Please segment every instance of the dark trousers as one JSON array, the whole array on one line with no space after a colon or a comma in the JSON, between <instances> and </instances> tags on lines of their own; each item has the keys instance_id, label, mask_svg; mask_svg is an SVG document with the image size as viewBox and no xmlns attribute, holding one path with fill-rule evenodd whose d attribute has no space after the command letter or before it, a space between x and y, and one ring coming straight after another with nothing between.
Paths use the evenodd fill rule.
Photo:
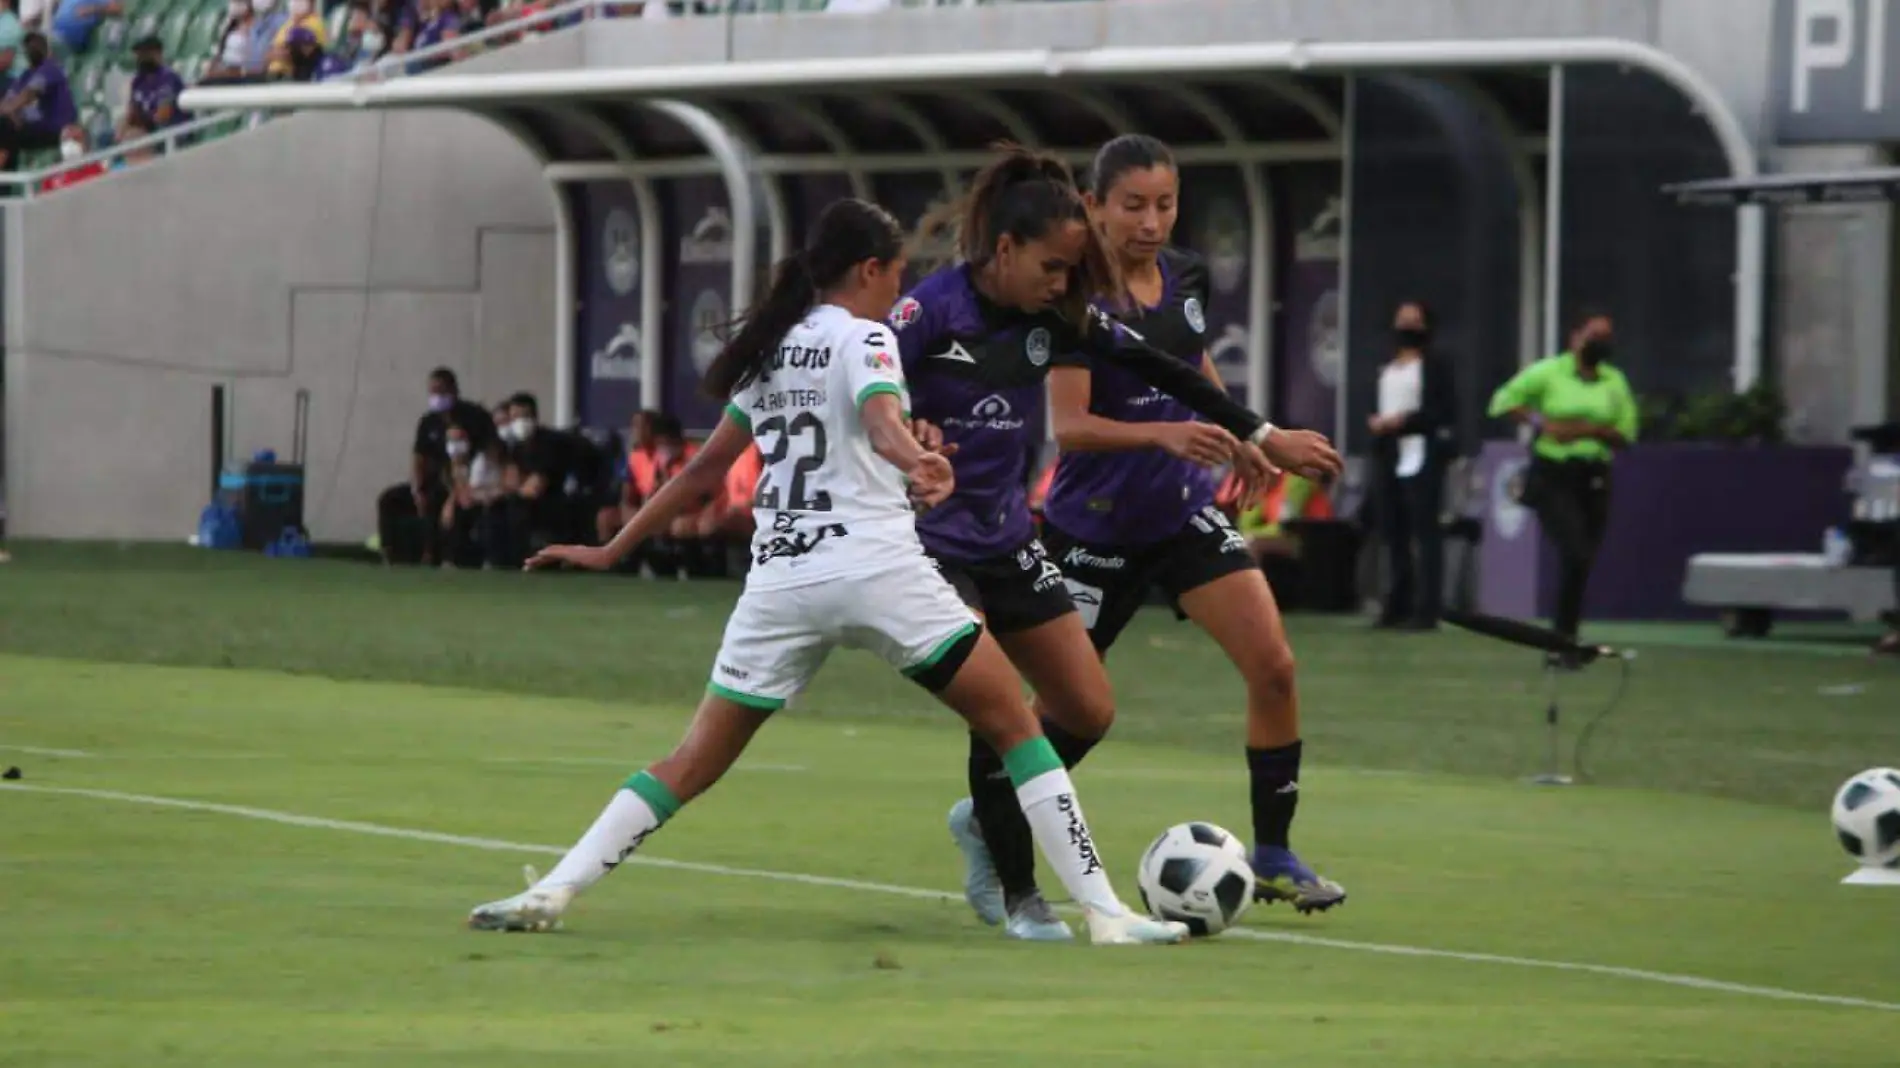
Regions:
<instances>
[{"instance_id":1,"label":"dark trousers","mask_svg":"<svg viewBox=\"0 0 1900 1068\"><path fill-rule=\"evenodd\" d=\"M20 126L10 119L0 119L0 153L5 153L5 160L9 169L24 170L19 156L22 152L57 148L60 144L61 130L38 130Z\"/></svg>"},{"instance_id":2,"label":"dark trousers","mask_svg":"<svg viewBox=\"0 0 1900 1068\"><path fill-rule=\"evenodd\" d=\"M1380 533L1388 554L1389 582L1381 617L1386 624L1408 621L1423 625L1436 625L1442 612L1444 550L1441 517L1444 478L1442 474L1428 467L1410 478L1385 477L1378 506Z\"/></svg>"},{"instance_id":3,"label":"dark trousers","mask_svg":"<svg viewBox=\"0 0 1900 1068\"><path fill-rule=\"evenodd\" d=\"M1587 583L1607 526L1610 495L1610 474L1608 465L1599 462L1534 460L1526 478L1524 503L1535 512L1545 535L1558 552L1559 580L1553 628L1572 639L1578 635Z\"/></svg>"},{"instance_id":4,"label":"dark trousers","mask_svg":"<svg viewBox=\"0 0 1900 1068\"><path fill-rule=\"evenodd\" d=\"M398 564L442 563L441 511L447 499L446 488L434 486L425 488L422 513L418 512L410 484L405 483L388 488L378 497L377 508L378 533L385 561Z\"/></svg>"}]
</instances>

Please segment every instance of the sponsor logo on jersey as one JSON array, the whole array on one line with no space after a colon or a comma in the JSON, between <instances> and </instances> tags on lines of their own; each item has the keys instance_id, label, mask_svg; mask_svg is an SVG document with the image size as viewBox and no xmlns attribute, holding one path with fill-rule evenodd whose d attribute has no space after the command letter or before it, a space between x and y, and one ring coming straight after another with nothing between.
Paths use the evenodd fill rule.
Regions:
<instances>
[{"instance_id":1,"label":"sponsor logo on jersey","mask_svg":"<svg viewBox=\"0 0 1900 1068\"><path fill-rule=\"evenodd\" d=\"M832 353L829 346L820 347L795 345L780 345L768 369L777 370L788 367L798 369L822 370L829 367Z\"/></svg>"},{"instance_id":2,"label":"sponsor logo on jersey","mask_svg":"<svg viewBox=\"0 0 1900 1068\"><path fill-rule=\"evenodd\" d=\"M889 322L895 330L901 331L913 323L921 313L921 304L916 298L907 296L900 300L890 313Z\"/></svg>"},{"instance_id":3,"label":"sponsor logo on jersey","mask_svg":"<svg viewBox=\"0 0 1900 1068\"><path fill-rule=\"evenodd\" d=\"M1085 567L1103 570L1121 570L1127 566L1127 558L1116 556L1099 556L1091 553L1082 547L1078 546L1070 549L1063 559L1064 566Z\"/></svg>"},{"instance_id":4,"label":"sponsor logo on jersey","mask_svg":"<svg viewBox=\"0 0 1900 1068\"><path fill-rule=\"evenodd\" d=\"M775 559L793 559L813 553L826 539L849 536L844 524L833 523L817 527L807 531L796 531L784 534L777 534L758 545L755 550L755 564L762 566Z\"/></svg>"},{"instance_id":5,"label":"sponsor logo on jersey","mask_svg":"<svg viewBox=\"0 0 1900 1068\"><path fill-rule=\"evenodd\" d=\"M1047 364L1051 356L1052 348L1052 336L1046 328L1038 327L1031 330L1025 337L1025 353L1032 366L1041 367Z\"/></svg>"},{"instance_id":6,"label":"sponsor logo on jersey","mask_svg":"<svg viewBox=\"0 0 1900 1068\"><path fill-rule=\"evenodd\" d=\"M865 365L868 369L890 371L895 371L896 367L895 360L888 351L879 350L865 354Z\"/></svg>"},{"instance_id":7,"label":"sponsor logo on jersey","mask_svg":"<svg viewBox=\"0 0 1900 1068\"><path fill-rule=\"evenodd\" d=\"M1198 298L1188 296L1183 305L1183 315L1191 329L1198 334L1205 334L1206 326L1203 308Z\"/></svg>"},{"instance_id":8,"label":"sponsor logo on jersey","mask_svg":"<svg viewBox=\"0 0 1900 1068\"><path fill-rule=\"evenodd\" d=\"M946 360L974 365L978 362L975 357L957 341L952 341L950 347L942 352L929 354L929 358Z\"/></svg>"},{"instance_id":9,"label":"sponsor logo on jersey","mask_svg":"<svg viewBox=\"0 0 1900 1068\"><path fill-rule=\"evenodd\" d=\"M972 407L969 417L951 416L942 419L942 425L946 428L973 429L985 429L1003 431L1020 430L1025 424L1025 420L1016 416L1008 400L999 394L990 394L977 401Z\"/></svg>"},{"instance_id":10,"label":"sponsor logo on jersey","mask_svg":"<svg viewBox=\"0 0 1900 1068\"><path fill-rule=\"evenodd\" d=\"M1101 860L1073 794L1065 793L1057 796L1058 810L1067 817L1069 844L1075 851L1082 865L1082 875L1089 875L1102 870Z\"/></svg>"},{"instance_id":11,"label":"sponsor logo on jersey","mask_svg":"<svg viewBox=\"0 0 1900 1068\"><path fill-rule=\"evenodd\" d=\"M718 665L718 672L722 675L741 681L746 680L749 676L749 671L734 667L728 664L722 663Z\"/></svg>"}]
</instances>

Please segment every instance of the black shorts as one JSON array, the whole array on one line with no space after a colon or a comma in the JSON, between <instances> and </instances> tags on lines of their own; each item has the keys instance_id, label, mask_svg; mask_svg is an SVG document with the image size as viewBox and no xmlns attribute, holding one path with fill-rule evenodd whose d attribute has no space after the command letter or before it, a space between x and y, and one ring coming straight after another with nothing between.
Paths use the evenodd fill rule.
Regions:
<instances>
[{"instance_id":1,"label":"black shorts","mask_svg":"<svg viewBox=\"0 0 1900 1068\"><path fill-rule=\"evenodd\" d=\"M1225 576L1258 567L1244 538L1220 510L1210 505L1192 516L1179 532L1159 542L1133 547L1083 543L1046 523L1044 533L1051 557L1064 573L1070 593L1098 651L1105 653L1144 603L1151 585L1159 588L1172 603L1189 592Z\"/></svg>"},{"instance_id":2,"label":"black shorts","mask_svg":"<svg viewBox=\"0 0 1900 1068\"><path fill-rule=\"evenodd\" d=\"M972 562L946 559L932 554L933 562L967 605L983 616L986 628L995 634L1004 635L1037 627L1076 610L1061 570L1052 563L1041 542L1033 539L1015 553Z\"/></svg>"}]
</instances>

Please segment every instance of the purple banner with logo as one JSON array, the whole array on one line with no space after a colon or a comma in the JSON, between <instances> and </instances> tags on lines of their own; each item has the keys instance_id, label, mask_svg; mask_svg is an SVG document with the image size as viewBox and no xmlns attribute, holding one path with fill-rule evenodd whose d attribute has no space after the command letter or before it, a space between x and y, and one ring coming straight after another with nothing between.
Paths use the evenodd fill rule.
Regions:
<instances>
[{"instance_id":1,"label":"purple banner with logo","mask_svg":"<svg viewBox=\"0 0 1900 1068\"><path fill-rule=\"evenodd\" d=\"M1273 182L1279 213L1275 232L1281 237L1276 252L1283 266L1277 298L1284 312L1282 332L1275 347L1274 419L1285 424L1337 436L1337 403L1344 363L1344 327L1341 302L1342 170L1337 164L1315 164L1275 168Z\"/></svg>"},{"instance_id":2,"label":"purple banner with logo","mask_svg":"<svg viewBox=\"0 0 1900 1068\"><path fill-rule=\"evenodd\" d=\"M708 432L718 421L723 405L700 392L701 377L721 347L723 328L735 314L731 304L731 272L735 237L724 187L718 178L694 178L663 183L667 201L666 280L666 332L663 364L665 379L664 410L677 416L689 432Z\"/></svg>"},{"instance_id":3,"label":"purple banner with logo","mask_svg":"<svg viewBox=\"0 0 1900 1068\"><path fill-rule=\"evenodd\" d=\"M637 207L629 185L623 181L601 181L568 186L576 228L576 282L579 305L574 314L577 414L580 425L604 429L623 428L640 405L643 346L640 325L641 288L648 282L641 273L641 239Z\"/></svg>"},{"instance_id":4,"label":"purple banner with logo","mask_svg":"<svg viewBox=\"0 0 1900 1068\"><path fill-rule=\"evenodd\" d=\"M1484 613L1519 619L1540 618L1540 576L1549 554L1534 514L1517 501L1528 461L1528 449L1514 441L1495 441L1484 444L1476 462L1477 476L1473 485L1480 498L1473 509L1482 521L1477 610Z\"/></svg>"},{"instance_id":5,"label":"purple banner with logo","mask_svg":"<svg viewBox=\"0 0 1900 1068\"><path fill-rule=\"evenodd\" d=\"M1233 167L1186 168L1182 174L1181 211L1174 237L1175 242L1200 254L1208 264L1210 303L1204 311L1206 347L1231 394L1245 401L1248 378L1247 359L1250 331L1258 326L1247 321L1252 265L1250 260L1251 220L1240 173Z\"/></svg>"}]
</instances>

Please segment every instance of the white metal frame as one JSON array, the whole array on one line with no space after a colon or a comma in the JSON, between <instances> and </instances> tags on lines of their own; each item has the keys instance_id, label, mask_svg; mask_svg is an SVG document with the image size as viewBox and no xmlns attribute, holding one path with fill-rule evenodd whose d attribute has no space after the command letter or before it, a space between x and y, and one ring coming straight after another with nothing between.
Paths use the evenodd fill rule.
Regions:
<instances>
[{"instance_id":1,"label":"white metal frame","mask_svg":"<svg viewBox=\"0 0 1900 1068\"><path fill-rule=\"evenodd\" d=\"M180 105L195 110L441 106L472 108L533 100L737 93L761 95L766 91L840 89L861 85L889 88L955 86L965 91L989 83L1017 84L1179 76L1405 69L1436 71L1488 66L1513 67L1603 63L1641 68L1671 84L1691 101L1720 144L1733 178L1753 178L1759 171L1755 150L1741 121L1710 81L1679 59L1644 42L1607 38L1473 40L1469 41L1267 42L1165 47L1108 47L1073 51L1045 49L907 56L887 62L840 64L830 59L482 74L443 73L378 83L204 87L187 89ZM1733 377L1738 388L1751 384L1760 373L1765 270L1764 225L1760 208L1744 207L1738 212L1735 287L1736 332Z\"/></svg>"}]
</instances>

